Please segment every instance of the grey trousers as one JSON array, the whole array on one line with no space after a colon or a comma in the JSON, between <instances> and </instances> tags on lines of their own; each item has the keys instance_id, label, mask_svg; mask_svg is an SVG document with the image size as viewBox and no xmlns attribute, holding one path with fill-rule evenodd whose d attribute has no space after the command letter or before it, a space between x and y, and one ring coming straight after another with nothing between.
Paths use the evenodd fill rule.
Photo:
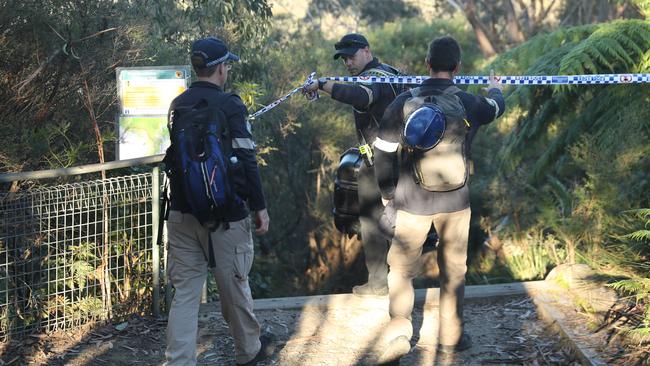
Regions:
<instances>
[{"instance_id":1,"label":"grey trousers","mask_svg":"<svg viewBox=\"0 0 650 366\"><path fill-rule=\"evenodd\" d=\"M197 365L196 342L198 327L198 314L202 290L208 269L208 235L211 235L216 267L211 270L219 291L222 314L229 326L229 330L235 341L236 363L244 363L252 360L260 349L260 327L253 311L253 301L248 281L248 277L253 261L253 244L250 218L231 223L228 231L221 228L213 232L206 229L190 214L184 214L178 211L171 211L167 222L169 239L168 264L168 274L175 291L169 315L167 330L166 366Z\"/></svg>"},{"instance_id":2,"label":"grey trousers","mask_svg":"<svg viewBox=\"0 0 650 366\"><path fill-rule=\"evenodd\" d=\"M468 208L461 211L424 216L411 214L405 211L397 210L395 232L388 255L388 263L390 267L388 278L390 303L389 308L391 320L387 329L391 339L403 335L411 339L413 332L411 318L414 302L414 292L412 280L418 273L423 246L432 223L433 223L440 237L437 260L440 269L439 344L446 345L457 345L463 332L463 306L469 229L471 210Z\"/></svg>"},{"instance_id":3,"label":"grey trousers","mask_svg":"<svg viewBox=\"0 0 650 366\"><path fill-rule=\"evenodd\" d=\"M367 167L363 162L359 171L358 185L358 194L360 210L361 239L364 252L365 260L368 273L368 282L371 287L376 288L381 288L387 286L387 276L388 272L387 257L389 242L382 234L379 228L379 221L384 208L381 199L381 194L375 176L373 167Z\"/></svg>"}]
</instances>

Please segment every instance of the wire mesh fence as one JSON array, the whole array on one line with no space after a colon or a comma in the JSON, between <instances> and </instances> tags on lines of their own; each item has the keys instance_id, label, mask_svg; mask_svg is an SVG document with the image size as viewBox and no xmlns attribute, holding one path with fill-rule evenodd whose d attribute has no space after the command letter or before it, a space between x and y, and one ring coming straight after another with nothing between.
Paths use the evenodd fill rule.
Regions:
<instances>
[{"instance_id":1,"label":"wire mesh fence","mask_svg":"<svg viewBox=\"0 0 650 366\"><path fill-rule=\"evenodd\" d=\"M35 332L69 329L91 321L119 318L134 313L149 313L154 299L154 276L158 269L159 257L154 249L157 226L155 211L157 206L152 198L152 183L158 182L151 173L147 173L29 190L17 193L0 193L0 340Z\"/></svg>"}]
</instances>

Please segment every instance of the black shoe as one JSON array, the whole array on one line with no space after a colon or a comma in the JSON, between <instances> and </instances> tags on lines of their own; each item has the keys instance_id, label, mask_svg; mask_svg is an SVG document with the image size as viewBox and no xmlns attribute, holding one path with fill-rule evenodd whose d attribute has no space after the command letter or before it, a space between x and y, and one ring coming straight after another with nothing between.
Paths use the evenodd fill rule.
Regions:
<instances>
[{"instance_id":1,"label":"black shoe","mask_svg":"<svg viewBox=\"0 0 650 366\"><path fill-rule=\"evenodd\" d=\"M405 336L399 336L389 342L384 351L379 357L377 361L378 365L399 365L399 360L404 356L409 353L411 347L409 339Z\"/></svg>"},{"instance_id":2,"label":"black shoe","mask_svg":"<svg viewBox=\"0 0 650 366\"><path fill-rule=\"evenodd\" d=\"M463 332L461 338L457 344L452 346L450 345L444 345L438 344L438 352L442 354L448 355L463 351L468 349L472 347L472 343L471 338L467 333Z\"/></svg>"},{"instance_id":3,"label":"black shoe","mask_svg":"<svg viewBox=\"0 0 650 366\"><path fill-rule=\"evenodd\" d=\"M270 357L274 353L275 349L275 338L273 334L270 333L261 335L259 339L260 339L261 347L255 357L250 361L241 364L237 362L237 366L253 366L257 365L257 363L262 361Z\"/></svg>"},{"instance_id":4,"label":"black shoe","mask_svg":"<svg viewBox=\"0 0 650 366\"><path fill-rule=\"evenodd\" d=\"M388 296L388 286L378 287L380 288L373 287L368 283L362 285L354 286L352 290L353 294L359 296Z\"/></svg>"}]
</instances>

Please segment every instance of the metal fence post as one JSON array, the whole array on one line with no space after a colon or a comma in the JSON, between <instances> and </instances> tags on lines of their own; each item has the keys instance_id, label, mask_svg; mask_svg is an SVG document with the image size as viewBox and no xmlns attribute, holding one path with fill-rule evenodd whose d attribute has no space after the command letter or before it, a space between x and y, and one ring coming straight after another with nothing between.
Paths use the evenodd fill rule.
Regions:
<instances>
[{"instance_id":1,"label":"metal fence post","mask_svg":"<svg viewBox=\"0 0 650 366\"><path fill-rule=\"evenodd\" d=\"M162 190L160 168L149 168L149 172L128 174L102 179L86 178L76 182L51 185L39 185L15 192L0 191L0 310L0 342L35 333L74 329L89 323L124 317L150 306L150 314L163 315L161 287L167 285L166 299L171 296L170 285L164 275L165 258L161 258L161 244L157 235L167 230L159 228ZM164 154L141 158L42 171L13 173L0 173L0 183L78 176L105 171L161 163ZM134 286L133 278L146 280ZM112 308L113 298L120 306ZM39 294L27 298L24 294Z\"/></svg>"},{"instance_id":2,"label":"metal fence post","mask_svg":"<svg viewBox=\"0 0 650 366\"><path fill-rule=\"evenodd\" d=\"M164 258L163 257L164 264L164 272L165 294L165 314L169 314L170 309L173 298L172 294L173 286L169 280L168 263L168 241L167 228L167 224L165 221L163 228L163 250Z\"/></svg>"},{"instance_id":3,"label":"metal fence post","mask_svg":"<svg viewBox=\"0 0 650 366\"><path fill-rule=\"evenodd\" d=\"M155 317L160 317L160 256L158 239L159 233L160 207L160 170L158 166L154 166L152 170L152 261L153 269L152 278L153 282L152 305L152 311Z\"/></svg>"}]
</instances>

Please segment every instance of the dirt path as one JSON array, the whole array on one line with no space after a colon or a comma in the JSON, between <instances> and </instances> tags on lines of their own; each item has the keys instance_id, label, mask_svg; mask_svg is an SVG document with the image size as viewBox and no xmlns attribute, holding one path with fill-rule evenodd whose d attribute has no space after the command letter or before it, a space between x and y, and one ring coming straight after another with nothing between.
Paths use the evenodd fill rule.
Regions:
<instances>
[{"instance_id":1,"label":"dirt path","mask_svg":"<svg viewBox=\"0 0 650 366\"><path fill-rule=\"evenodd\" d=\"M416 307L414 314L415 334L411 352L401 360L400 365L524 364L528 365L547 364L571 365L575 363L573 357L560 346L556 337L546 333L544 325L539 321L532 301L525 297L508 297L497 299L468 301L465 308L466 327L474 340L474 347L453 358L436 356L435 350L437 327L437 307ZM273 332L278 337L278 347L271 360L263 365L370 365L376 350L382 348L381 329L389 321L385 307L377 306L368 308L307 308L303 310L263 310L255 312L264 328ZM5 350L1 365L43 365L160 365L164 359L165 337L165 322L151 319L135 318L120 326L105 326L90 331L60 332L45 338L30 337L31 343ZM198 339L199 365L234 365L233 355L234 346L224 320L216 310L201 313Z\"/></svg>"}]
</instances>

